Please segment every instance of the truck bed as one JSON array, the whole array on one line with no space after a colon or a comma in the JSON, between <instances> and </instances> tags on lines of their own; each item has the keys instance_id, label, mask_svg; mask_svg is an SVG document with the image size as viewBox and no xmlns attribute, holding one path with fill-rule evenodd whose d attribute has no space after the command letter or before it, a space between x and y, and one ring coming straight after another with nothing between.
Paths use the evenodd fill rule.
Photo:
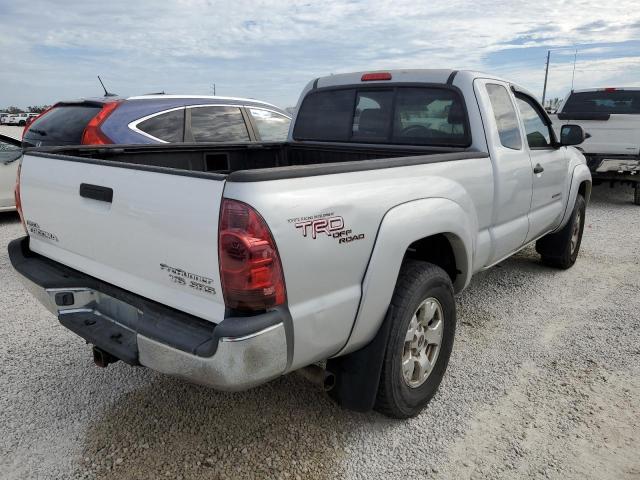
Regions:
<instances>
[{"instance_id":1,"label":"truck bed","mask_svg":"<svg viewBox=\"0 0 640 480\"><path fill-rule=\"evenodd\" d=\"M135 145L56 147L29 149L29 153L41 156L55 156L66 160L105 164L116 166L146 169L171 169L195 173L215 174L226 176L234 172L297 166L336 164L372 160L419 157L424 159L411 163L420 163L453 159L449 156L442 158L427 159L423 157L441 154L461 154L461 159L470 154L465 149L443 147L431 148L351 146L337 146L307 143L303 145L283 143L266 143L264 144L205 144ZM388 168L397 162L385 165L368 162L360 167L365 169L381 168ZM478 151L471 154L478 155Z\"/></svg>"}]
</instances>

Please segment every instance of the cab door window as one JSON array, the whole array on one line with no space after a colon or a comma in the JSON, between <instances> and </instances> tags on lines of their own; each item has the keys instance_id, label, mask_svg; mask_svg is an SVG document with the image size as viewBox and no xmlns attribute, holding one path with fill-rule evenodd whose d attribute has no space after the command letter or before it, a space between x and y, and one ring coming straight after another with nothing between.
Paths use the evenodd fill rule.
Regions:
<instances>
[{"instance_id":1,"label":"cab door window","mask_svg":"<svg viewBox=\"0 0 640 480\"><path fill-rule=\"evenodd\" d=\"M516 98L521 117L524 127L528 144L530 148L552 148L552 135L550 128L545 120L534 105L532 101L526 97L518 95Z\"/></svg>"},{"instance_id":2,"label":"cab door window","mask_svg":"<svg viewBox=\"0 0 640 480\"><path fill-rule=\"evenodd\" d=\"M491 104L501 144L505 147L510 149L519 150L522 148L522 143L519 126L515 109L508 91L503 85L495 84L486 84L486 88Z\"/></svg>"}]
</instances>

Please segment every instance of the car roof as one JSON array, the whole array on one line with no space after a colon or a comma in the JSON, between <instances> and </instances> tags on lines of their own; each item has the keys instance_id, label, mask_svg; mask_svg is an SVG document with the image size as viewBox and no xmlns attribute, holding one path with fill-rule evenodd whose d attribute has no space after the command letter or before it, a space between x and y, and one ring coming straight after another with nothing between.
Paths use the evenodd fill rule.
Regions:
<instances>
[{"instance_id":1,"label":"car roof","mask_svg":"<svg viewBox=\"0 0 640 480\"><path fill-rule=\"evenodd\" d=\"M273 109L279 112L286 113L283 109L267 102L250 98L221 96L203 95L164 94L163 94L149 94L145 95L127 97L126 100L176 100L176 104L180 103L179 100L184 100L186 105L196 104L200 100L207 101L203 103L213 103L220 102L238 105L261 106L267 108Z\"/></svg>"},{"instance_id":2,"label":"car roof","mask_svg":"<svg viewBox=\"0 0 640 480\"><path fill-rule=\"evenodd\" d=\"M203 95L158 94L148 94L128 97L113 96L105 97L90 97L72 100L58 102L58 104L67 105L86 103L99 103L101 104L113 101L127 101L140 102L147 101L151 102L158 101L177 107L204 104L214 104L219 103L242 106L259 107L270 109L282 114L290 118L290 114L281 108L269 103L259 100L249 98Z\"/></svg>"}]
</instances>

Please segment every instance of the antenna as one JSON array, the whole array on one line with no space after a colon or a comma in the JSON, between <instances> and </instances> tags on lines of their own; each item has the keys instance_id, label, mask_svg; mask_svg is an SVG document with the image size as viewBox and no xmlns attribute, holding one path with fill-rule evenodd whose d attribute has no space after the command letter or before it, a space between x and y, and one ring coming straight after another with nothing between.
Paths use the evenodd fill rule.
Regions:
<instances>
[{"instance_id":1,"label":"antenna","mask_svg":"<svg viewBox=\"0 0 640 480\"><path fill-rule=\"evenodd\" d=\"M572 76L571 89L572 93L574 89L574 82L576 65L577 53L577 49L576 47L574 54L574 59Z\"/></svg>"},{"instance_id":2,"label":"antenna","mask_svg":"<svg viewBox=\"0 0 640 480\"><path fill-rule=\"evenodd\" d=\"M99 75L97 77L105 93L104 95L105 97L109 97L116 96L116 94L108 92L104 84Z\"/></svg>"}]
</instances>

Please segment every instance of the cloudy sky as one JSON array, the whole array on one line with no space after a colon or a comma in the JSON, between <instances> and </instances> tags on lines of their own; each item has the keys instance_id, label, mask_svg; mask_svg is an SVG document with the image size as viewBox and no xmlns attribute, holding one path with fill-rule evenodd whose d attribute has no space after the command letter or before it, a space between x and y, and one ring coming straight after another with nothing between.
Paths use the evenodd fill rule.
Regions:
<instances>
[{"instance_id":1,"label":"cloudy sky","mask_svg":"<svg viewBox=\"0 0 640 480\"><path fill-rule=\"evenodd\" d=\"M313 1L243 0L101 0L0 0L0 106L42 104L64 99L99 95L101 91L95 75L100 74L110 90L125 96L153 92L210 94L215 81L217 95L256 97L284 107L294 105L301 88L312 78L332 73L389 68L443 68L474 69L496 73L520 83L541 97L547 48L552 50L548 96L563 96L571 86L574 49L578 49L574 88L598 86L640 86L640 0L605 2L601 0L469 0L335 0Z\"/></svg>"}]
</instances>

